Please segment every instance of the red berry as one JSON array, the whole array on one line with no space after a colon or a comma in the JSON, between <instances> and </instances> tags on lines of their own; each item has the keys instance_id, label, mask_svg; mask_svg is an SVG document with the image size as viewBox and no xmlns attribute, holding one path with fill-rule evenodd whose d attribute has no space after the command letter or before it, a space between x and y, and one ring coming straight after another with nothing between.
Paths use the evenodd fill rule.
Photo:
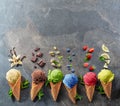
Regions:
<instances>
[{"instance_id":1,"label":"red berry","mask_svg":"<svg viewBox=\"0 0 120 106\"><path fill-rule=\"evenodd\" d=\"M83 49L85 52L88 48L88 46L86 45L85 46L84 44Z\"/></svg>"},{"instance_id":2,"label":"red berry","mask_svg":"<svg viewBox=\"0 0 120 106\"><path fill-rule=\"evenodd\" d=\"M93 53L94 52L94 48L90 48L88 51L89 53Z\"/></svg>"},{"instance_id":3,"label":"red berry","mask_svg":"<svg viewBox=\"0 0 120 106\"><path fill-rule=\"evenodd\" d=\"M89 63L85 62L83 65L84 68L87 68L89 65Z\"/></svg>"},{"instance_id":4,"label":"red berry","mask_svg":"<svg viewBox=\"0 0 120 106\"><path fill-rule=\"evenodd\" d=\"M91 71L95 70L95 66L90 66L89 69L89 71Z\"/></svg>"},{"instance_id":5,"label":"red berry","mask_svg":"<svg viewBox=\"0 0 120 106\"><path fill-rule=\"evenodd\" d=\"M92 57L92 54L91 53L87 53L89 54L86 54L86 57L89 61Z\"/></svg>"}]
</instances>

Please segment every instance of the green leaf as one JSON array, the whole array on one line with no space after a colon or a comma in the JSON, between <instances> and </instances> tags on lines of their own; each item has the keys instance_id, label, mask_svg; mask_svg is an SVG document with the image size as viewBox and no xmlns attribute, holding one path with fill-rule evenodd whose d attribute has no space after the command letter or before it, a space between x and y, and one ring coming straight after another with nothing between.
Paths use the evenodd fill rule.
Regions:
<instances>
[{"instance_id":1,"label":"green leaf","mask_svg":"<svg viewBox=\"0 0 120 106\"><path fill-rule=\"evenodd\" d=\"M58 56L58 59L61 60L63 59L63 56Z\"/></svg>"},{"instance_id":2,"label":"green leaf","mask_svg":"<svg viewBox=\"0 0 120 106\"><path fill-rule=\"evenodd\" d=\"M13 95L12 89L9 89L8 93L10 97Z\"/></svg>"},{"instance_id":3,"label":"green leaf","mask_svg":"<svg viewBox=\"0 0 120 106\"><path fill-rule=\"evenodd\" d=\"M48 86L49 82L48 78L45 83L45 86Z\"/></svg>"},{"instance_id":4,"label":"green leaf","mask_svg":"<svg viewBox=\"0 0 120 106\"><path fill-rule=\"evenodd\" d=\"M99 86L96 88L100 94L105 94L105 93L102 86Z\"/></svg>"},{"instance_id":5,"label":"green leaf","mask_svg":"<svg viewBox=\"0 0 120 106\"><path fill-rule=\"evenodd\" d=\"M29 82L28 80L24 80L26 81L22 82L22 84L21 88L23 89L28 88L30 83Z\"/></svg>"},{"instance_id":6,"label":"green leaf","mask_svg":"<svg viewBox=\"0 0 120 106\"><path fill-rule=\"evenodd\" d=\"M37 98L38 96L38 100L41 100L42 96L44 96L44 94L42 90L41 89L38 93Z\"/></svg>"},{"instance_id":7,"label":"green leaf","mask_svg":"<svg viewBox=\"0 0 120 106\"><path fill-rule=\"evenodd\" d=\"M86 56L84 59L84 62L88 62L89 61Z\"/></svg>"},{"instance_id":8,"label":"green leaf","mask_svg":"<svg viewBox=\"0 0 120 106\"><path fill-rule=\"evenodd\" d=\"M105 61L105 58L102 56L100 56L99 59L101 61Z\"/></svg>"},{"instance_id":9,"label":"green leaf","mask_svg":"<svg viewBox=\"0 0 120 106\"><path fill-rule=\"evenodd\" d=\"M83 78L82 76L79 76L80 84L83 85L84 85Z\"/></svg>"},{"instance_id":10,"label":"green leaf","mask_svg":"<svg viewBox=\"0 0 120 106\"><path fill-rule=\"evenodd\" d=\"M82 100L83 96L82 96L77 93L75 97L76 100Z\"/></svg>"}]
</instances>

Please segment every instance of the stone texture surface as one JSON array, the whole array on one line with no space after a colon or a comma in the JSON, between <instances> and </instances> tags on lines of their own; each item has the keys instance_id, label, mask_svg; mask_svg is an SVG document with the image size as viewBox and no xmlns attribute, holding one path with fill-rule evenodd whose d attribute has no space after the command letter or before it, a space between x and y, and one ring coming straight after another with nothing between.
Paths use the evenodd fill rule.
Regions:
<instances>
[{"instance_id":1,"label":"stone texture surface","mask_svg":"<svg viewBox=\"0 0 120 106\"><path fill-rule=\"evenodd\" d=\"M76 106L120 106L120 65L119 67L120 59L120 47L119 49L120 43L120 13L119 15L120 7L120 0L59 0L1 0L0 3L0 59L1 57L0 66L0 72L1 70L0 79L0 106L40 106L38 105L45 106L73 106L67 95L66 91L63 85L62 85L60 93L57 102L53 102L50 92L50 87L44 87L43 90L45 94L41 101L36 101L34 102L30 101L29 90L31 89L22 90L21 95L21 101L17 102L8 97L8 93L9 87L5 77L6 72L10 69L10 65L8 61L8 57L9 49L15 46L17 53L22 55L26 55L28 57L24 61L22 67L18 67L21 71L24 77L31 81L31 74L34 69L33 65L30 61L31 53L35 47L40 47L42 52L44 53L44 58L47 63L43 70L45 71L47 76L48 69L52 69L49 62L50 58L48 54L49 50L55 45L58 47L64 56L67 57L66 48L69 47L73 51L77 53L72 63L75 69L75 73L78 75L83 75L89 71L82 67L83 61L85 54L81 49L84 44L88 44L91 47L95 47L95 52L91 63L96 66L95 72L98 73L101 69L103 64L98 60L98 56L102 53L101 46L104 42L108 46L110 50L111 62L109 67L115 74L115 79L113 82L112 99L110 100L107 99L106 96L101 96L96 90L95 93L94 98L92 103L89 103L85 93L84 87L79 84L78 87L78 93L83 96L82 100L77 102ZM64 64L62 68L64 74L70 73L66 68L67 63L67 59L65 57L63 62Z\"/></svg>"}]
</instances>

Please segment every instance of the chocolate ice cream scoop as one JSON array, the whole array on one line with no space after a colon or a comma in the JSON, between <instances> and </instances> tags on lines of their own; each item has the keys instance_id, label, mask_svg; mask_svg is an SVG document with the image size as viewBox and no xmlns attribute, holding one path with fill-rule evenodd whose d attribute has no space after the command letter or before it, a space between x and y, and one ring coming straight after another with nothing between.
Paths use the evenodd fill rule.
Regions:
<instances>
[{"instance_id":1,"label":"chocolate ice cream scoop","mask_svg":"<svg viewBox=\"0 0 120 106\"><path fill-rule=\"evenodd\" d=\"M31 75L32 77L32 81L37 84L40 82L47 80L46 79L45 72L42 71L38 69L37 69L34 71L33 72Z\"/></svg>"}]
</instances>

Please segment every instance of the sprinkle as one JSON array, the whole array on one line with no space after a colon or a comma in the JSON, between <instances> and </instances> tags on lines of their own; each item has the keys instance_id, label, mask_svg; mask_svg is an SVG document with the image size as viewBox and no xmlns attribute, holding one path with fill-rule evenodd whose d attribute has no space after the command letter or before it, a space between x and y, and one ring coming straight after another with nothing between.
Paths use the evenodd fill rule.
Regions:
<instances>
[{"instance_id":1,"label":"sprinkle","mask_svg":"<svg viewBox=\"0 0 120 106\"><path fill-rule=\"evenodd\" d=\"M72 67L71 72L74 73L75 71L74 67L73 69Z\"/></svg>"},{"instance_id":2,"label":"sprinkle","mask_svg":"<svg viewBox=\"0 0 120 106\"><path fill-rule=\"evenodd\" d=\"M73 53L72 52L72 56L75 56L77 54Z\"/></svg>"}]
</instances>

